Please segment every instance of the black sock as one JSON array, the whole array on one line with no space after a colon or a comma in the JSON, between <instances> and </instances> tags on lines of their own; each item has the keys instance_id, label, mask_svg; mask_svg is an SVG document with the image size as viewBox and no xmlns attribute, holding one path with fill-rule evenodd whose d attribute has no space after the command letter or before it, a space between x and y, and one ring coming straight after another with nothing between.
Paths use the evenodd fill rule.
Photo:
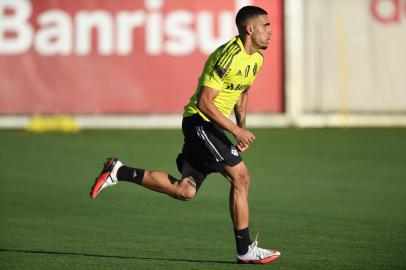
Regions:
<instances>
[{"instance_id":1,"label":"black sock","mask_svg":"<svg viewBox=\"0 0 406 270\"><path fill-rule=\"evenodd\" d=\"M135 183L141 185L144 175L145 171L144 169L140 169L128 167L127 166L123 166L119 168L117 174L117 179L120 181L127 181Z\"/></svg>"},{"instance_id":2,"label":"black sock","mask_svg":"<svg viewBox=\"0 0 406 270\"><path fill-rule=\"evenodd\" d=\"M236 241L237 251L239 255L243 255L247 253L248 251L248 247L252 242L249 235L249 229L247 226L247 228L240 230L234 230L235 236Z\"/></svg>"}]
</instances>

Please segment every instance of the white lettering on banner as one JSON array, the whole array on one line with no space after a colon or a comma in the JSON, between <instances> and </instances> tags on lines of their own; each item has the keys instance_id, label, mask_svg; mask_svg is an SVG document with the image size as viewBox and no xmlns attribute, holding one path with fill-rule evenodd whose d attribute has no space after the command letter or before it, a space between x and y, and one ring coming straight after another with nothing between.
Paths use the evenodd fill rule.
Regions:
<instances>
[{"instance_id":1,"label":"white lettering on banner","mask_svg":"<svg viewBox=\"0 0 406 270\"><path fill-rule=\"evenodd\" d=\"M108 12L100 10L89 12L82 11L77 14L75 18L77 35L76 36L76 53L80 55L86 55L90 53L91 49L92 29L97 29L99 49L98 52L103 55L107 55L112 54L113 50L113 41L112 20L111 16Z\"/></svg>"},{"instance_id":2,"label":"white lettering on banner","mask_svg":"<svg viewBox=\"0 0 406 270\"><path fill-rule=\"evenodd\" d=\"M163 1L159 0L150 0L144 2L148 10L150 11L146 19L146 24L145 28L146 36L146 50L147 54L156 55L161 54L162 48L163 39L162 28L162 16L159 10L163 5Z\"/></svg>"},{"instance_id":3,"label":"white lettering on banner","mask_svg":"<svg viewBox=\"0 0 406 270\"><path fill-rule=\"evenodd\" d=\"M219 44L223 42L222 38L229 36L228 29L234 29L234 14L228 12L224 12L220 13L220 20L219 24L224 26L220 28L220 32L217 39L213 35L213 31L210 29L214 29L215 26L213 24L214 20L212 12L199 12L197 19L197 24L200 31L197 32L197 41L199 45L202 52L208 55L213 49L213 44Z\"/></svg>"},{"instance_id":4,"label":"white lettering on banner","mask_svg":"<svg viewBox=\"0 0 406 270\"><path fill-rule=\"evenodd\" d=\"M149 55L157 55L166 54L176 56L187 55L197 50L205 54L209 53L220 44L235 34L234 18L235 14L234 10L219 12L217 25L214 25L215 18L213 12L204 10L195 13L188 10L175 10L165 14L161 11L166 1L162 0L144 0L145 9L133 10L120 10L114 14L108 10L97 10L91 11L79 10L72 16L67 12L61 9L50 9L39 14L36 18L32 18L32 2L28 0L0 0L0 54L16 55L25 53L32 48L38 54L46 56L77 54L75 55L90 55L94 49L100 55L127 55L133 53L135 40L133 36L135 30L143 28L145 33L145 53ZM251 4L251 0L234 0L234 7L236 11L242 6ZM29 19L38 24L39 28L34 31ZM94 47L92 36L93 31L97 36ZM215 31L217 26L219 31Z\"/></svg>"},{"instance_id":5,"label":"white lettering on banner","mask_svg":"<svg viewBox=\"0 0 406 270\"><path fill-rule=\"evenodd\" d=\"M116 36L117 40L116 42L117 46L116 49L116 53L120 55L126 55L132 53L133 29L140 27L144 24L145 20L144 11L135 11L133 12L121 12L117 15L116 32Z\"/></svg>"},{"instance_id":6,"label":"white lettering on banner","mask_svg":"<svg viewBox=\"0 0 406 270\"><path fill-rule=\"evenodd\" d=\"M175 55L189 54L195 49L196 45L196 39L193 30L188 27L193 21L193 16L190 12L186 11L176 11L168 15L165 26L166 32L170 38L165 45L165 50L168 54Z\"/></svg>"},{"instance_id":7,"label":"white lettering on banner","mask_svg":"<svg viewBox=\"0 0 406 270\"><path fill-rule=\"evenodd\" d=\"M373 18L383 24L398 24L402 23L402 16L403 18L403 23L405 23L406 17L406 0L371 0L371 9Z\"/></svg>"},{"instance_id":8,"label":"white lettering on banner","mask_svg":"<svg viewBox=\"0 0 406 270\"><path fill-rule=\"evenodd\" d=\"M23 52L28 50L31 45L33 33L32 27L27 22L32 12L31 4L26 1L4 0L0 2L0 53L10 54L14 54ZM13 16L5 16L7 8L14 11ZM11 32L14 35L10 35Z\"/></svg>"},{"instance_id":9,"label":"white lettering on banner","mask_svg":"<svg viewBox=\"0 0 406 270\"><path fill-rule=\"evenodd\" d=\"M34 39L34 46L39 53L43 55L56 55L54 54L67 55L72 52L72 43L71 22L70 17L64 12L57 10L51 13L47 14L41 14L38 18L38 22L43 26L41 31L37 33Z\"/></svg>"}]
</instances>

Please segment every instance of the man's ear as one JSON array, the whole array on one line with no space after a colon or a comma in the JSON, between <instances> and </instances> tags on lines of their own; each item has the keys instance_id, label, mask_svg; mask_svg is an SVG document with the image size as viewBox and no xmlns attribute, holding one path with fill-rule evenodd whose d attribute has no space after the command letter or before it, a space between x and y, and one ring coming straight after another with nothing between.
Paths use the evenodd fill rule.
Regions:
<instances>
[{"instance_id":1,"label":"man's ear","mask_svg":"<svg viewBox=\"0 0 406 270\"><path fill-rule=\"evenodd\" d=\"M251 25L247 25L245 26L245 30L247 34L247 35L251 35L254 31L253 26Z\"/></svg>"}]
</instances>

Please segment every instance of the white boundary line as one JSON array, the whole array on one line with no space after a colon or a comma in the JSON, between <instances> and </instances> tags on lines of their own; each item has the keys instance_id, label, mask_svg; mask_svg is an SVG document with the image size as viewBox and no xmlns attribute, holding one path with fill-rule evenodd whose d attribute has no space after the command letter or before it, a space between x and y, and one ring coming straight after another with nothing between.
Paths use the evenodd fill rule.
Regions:
<instances>
[{"instance_id":1,"label":"white boundary line","mask_svg":"<svg viewBox=\"0 0 406 270\"><path fill-rule=\"evenodd\" d=\"M343 126L342 116L339 112L334 114L316 115L298 115L292 122L292 118L283 114L247 114L247 128L289 127L292 126L299 127L312 127L310 128L321 127L406 127L406 115L362 115L348 114L345 126ZM79 116L73 116L72 119L76 122L80 129L156 129L181 128L182 114L177 114L161 115L155 114L153 115L135 115L133 116L129 115L87 116L83 115ZM26 128L32 117L30 116L0 116L0 129L22 129Z\"/></svg>"}]
</instances>

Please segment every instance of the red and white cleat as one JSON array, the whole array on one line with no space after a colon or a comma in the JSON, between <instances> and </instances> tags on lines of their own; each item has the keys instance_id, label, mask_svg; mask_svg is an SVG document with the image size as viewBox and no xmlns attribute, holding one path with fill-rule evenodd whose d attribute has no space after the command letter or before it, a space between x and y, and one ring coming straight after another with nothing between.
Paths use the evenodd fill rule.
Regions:
<instances>
[{"instance_id":1,"label":"red and white cleat","mask_svg":"<svg viewBox=\"0 0 406 270\"><path fill-rule=\"evenodd\" d=\"M90 193L91 198L96 198L100 191L107 187L113 186L114 185L118 183L117 174L118 169L123 165L118 159L110 157L106 161L100 174L95 180Z\"/></svg>"},{"instance_id":2,"label":"red and white cleat","mask_svg":"<svg viewBox=\"0 0 406 270\"><path fill-rule=\"evenodd\" d=\"M251 264L265 264L273 261L277 259L278 259L281 254L279 251L266 249L261 248L257 246L259 241L255 240L249 247L248 251L246 254L242 255L237 254L236 258L238 263Z\"/></svg>"}]
</instances>

